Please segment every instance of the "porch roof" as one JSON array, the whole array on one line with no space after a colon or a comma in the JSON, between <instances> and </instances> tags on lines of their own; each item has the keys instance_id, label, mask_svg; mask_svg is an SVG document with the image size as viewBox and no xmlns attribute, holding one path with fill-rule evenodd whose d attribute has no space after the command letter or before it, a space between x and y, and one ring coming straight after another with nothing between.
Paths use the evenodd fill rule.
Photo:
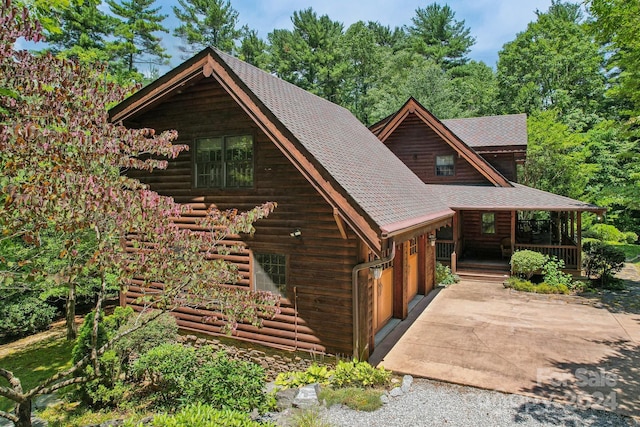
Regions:
<instances>
[{"instance_id":1,"label":"porch roof","mask_svg":"<svg viewBox=\"0 0 640 427\"><path fill-rule=\"evenodd\" d=\"M448 185L428 184L429 188L454 210L466 210L470 209L479 210L504 211L518 210L523 211L579 211L604 212L605 208L529 187L512 182L513 187L474 186L468 185Z\"/></svg>"}]
</instances>

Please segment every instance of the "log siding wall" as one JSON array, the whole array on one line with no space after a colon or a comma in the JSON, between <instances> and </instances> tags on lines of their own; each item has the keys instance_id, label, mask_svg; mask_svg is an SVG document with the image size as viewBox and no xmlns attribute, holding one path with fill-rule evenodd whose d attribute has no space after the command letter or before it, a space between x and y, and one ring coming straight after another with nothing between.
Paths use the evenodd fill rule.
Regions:
<instances>
[{"instance_id":1,"label":"log siding wall","mask_svg":"<svg viewBox=\"0 0 640 427\"><path fill-rule=\"evenodd\" d=\"M256 223L256 234L252 237L245 236L240 239L246 249L232 259L239 264L243 275L242 286L252 286L250 251L286 254L288 259L287 301L283 304L282 313L272 320L265 321L264 328L258 329L248 325L239 325L238 338L257 341L269 345L340 354L350 354L352 349L351 269L358 261L359 242L354 233L347 228L347 240L342 237L334 218L332 208L268 139L214 79L205 79L162 104L136 118L135 122L125 123L131 127L150 127L158 130L176 129L180 135L177 143L193 144L194 138L251 133L254 138L254 189L194 189L192 172L192 149L171 162L167 170L155 171L151 174L130 174L149 184L151 188L161 194L174 197L178 203L192 204L197 214L212 205L222 209L235 208L246 210L267 201L278 202L278 207L269 217ZM212 313L184 308L176 312L179 325L184 328L219 335L220 324L203 324L203 317ZM133 286L126 298L129 304L136 297L136 290ZM298 239L289 236L294 229L301 229L302 236ZM184 225L188 227L189 219L183 219Z\"/></svg>"},{"instance_id":2,"label":"log siding wall","mask_svg":"<svg viewBox=\"0 0 640 427\"><path fill-rule=\"evenodd\" d=\"M388 148L397 156L419 177L426 183L437 184L488 184L487 179L464 159L458 156L456 151L444 141L427 125L414 114L410 114L389 137L385 142ZM455 172L453 176L436 176L436 156L447 155L454 154L455 164Z\"/></svg>"}]
</instances>

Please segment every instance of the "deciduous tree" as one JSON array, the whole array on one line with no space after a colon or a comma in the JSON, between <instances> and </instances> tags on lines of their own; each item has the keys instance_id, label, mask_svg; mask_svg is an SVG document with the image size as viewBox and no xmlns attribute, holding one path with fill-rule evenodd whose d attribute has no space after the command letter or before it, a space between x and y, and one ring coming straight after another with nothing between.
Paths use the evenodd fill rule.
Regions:
<instances>
[{"instance_id":1,"label":"deciduous tree","mask_svg":"<svg viewBox=\"0 0 640 427\"><path fill-rule=\"evenodd\" d=\"M104 80L104 67L86 67L48 54L37 56L13 48L19 36L31 40L40 39L40 27L30 20L26 10L19 11L4 3L0 8L0 138L0 239L21 237L35 241L43 230L55 229L65 233L92 229L96 239L95 250L85 264L97 269L100 286L94 315L91 352L70 368L45 380L30 390L23 390L20 380L7 370L0 368L0 376L7 382L0 386L0 395L17 402L16 414L0 412L0 416L13 420L18 427L30 426L31 400L38 394L49 393L69 385L90 380L83 368L91 363L93 375L100 375L100 356L120 337L142 326L138 324L98 347L97 334L103 298L109 273L115 275L120 283L139 285L146 292L139 302L167 311L183 305L207 306L218 312L231 331L239 321L259 324L263 317L277 313L276 297L267 292L254 292L230 286L238 276L237 268L221 260L209 261L214 255L235 250L224 243L227 234L253 233L253 222L268 215L275 206L269 202L248 212L210 210L196 222L200 231L183 230L172 220L190 208L149 190L138 181L122 175L121 171L129 169L151 170L166 167L168 159L177 157L187 146L172 144L177 135L171 131L157 135L150 129L129 129L109 122L106 106L123 98L128 91ZM16 271L1 270L0 286L15 279ZM19 271L24 282L35 272Z\"/></svg>"}]
</instances>

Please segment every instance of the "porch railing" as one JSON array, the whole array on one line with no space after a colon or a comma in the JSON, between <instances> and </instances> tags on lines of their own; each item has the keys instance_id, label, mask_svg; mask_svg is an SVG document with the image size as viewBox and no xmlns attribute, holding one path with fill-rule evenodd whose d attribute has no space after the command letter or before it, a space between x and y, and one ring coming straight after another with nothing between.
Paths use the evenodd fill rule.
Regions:
<instances>
[{"instance_id":1,"label":"porch railing","mask_svg":"<svg viewBox=\"0 0 640 427\"><path fill-rule=\"evenodd\" d=\"M437 240L436 245L436 259L440 261L444 261L451 262L451 255L454 250L455 245L453 240Z\"/></svg>"},{"instance_id":2,"label":"porch railing","mask_svg":"<svg viewBox=\"0 0 640 427\"><path fill-rule=\"evenodd\" d=\"M560 260L564 260L566 268L574 269L578 267L578 250L577 246L571 245L547 245L523 243L515 243L515 250L529 250L541 253L545 255L557 257Z\"/></svg>"}]
</instances>

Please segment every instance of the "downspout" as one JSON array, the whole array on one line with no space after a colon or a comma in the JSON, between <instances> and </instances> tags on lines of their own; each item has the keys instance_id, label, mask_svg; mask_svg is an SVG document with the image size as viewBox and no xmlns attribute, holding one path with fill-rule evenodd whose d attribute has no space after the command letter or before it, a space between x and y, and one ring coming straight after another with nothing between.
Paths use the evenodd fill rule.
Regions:
<instances>
[{"instance_id":1,"label":"downspout","mask_svg":"<svg viewBox=\"0 0 640 427\"><path fill-rule=\"evenodd\" d=\"M392 241L391 251L390 255L384 258L355 265L352 271L352 289L353 311L353 358L358 360L359 353L358 355L359 331L359 323L358 280L358 273L362 270L380 265L382 265L392 261L395 256L396 246L395 241Z\"/></svg>"}]
</instances>

